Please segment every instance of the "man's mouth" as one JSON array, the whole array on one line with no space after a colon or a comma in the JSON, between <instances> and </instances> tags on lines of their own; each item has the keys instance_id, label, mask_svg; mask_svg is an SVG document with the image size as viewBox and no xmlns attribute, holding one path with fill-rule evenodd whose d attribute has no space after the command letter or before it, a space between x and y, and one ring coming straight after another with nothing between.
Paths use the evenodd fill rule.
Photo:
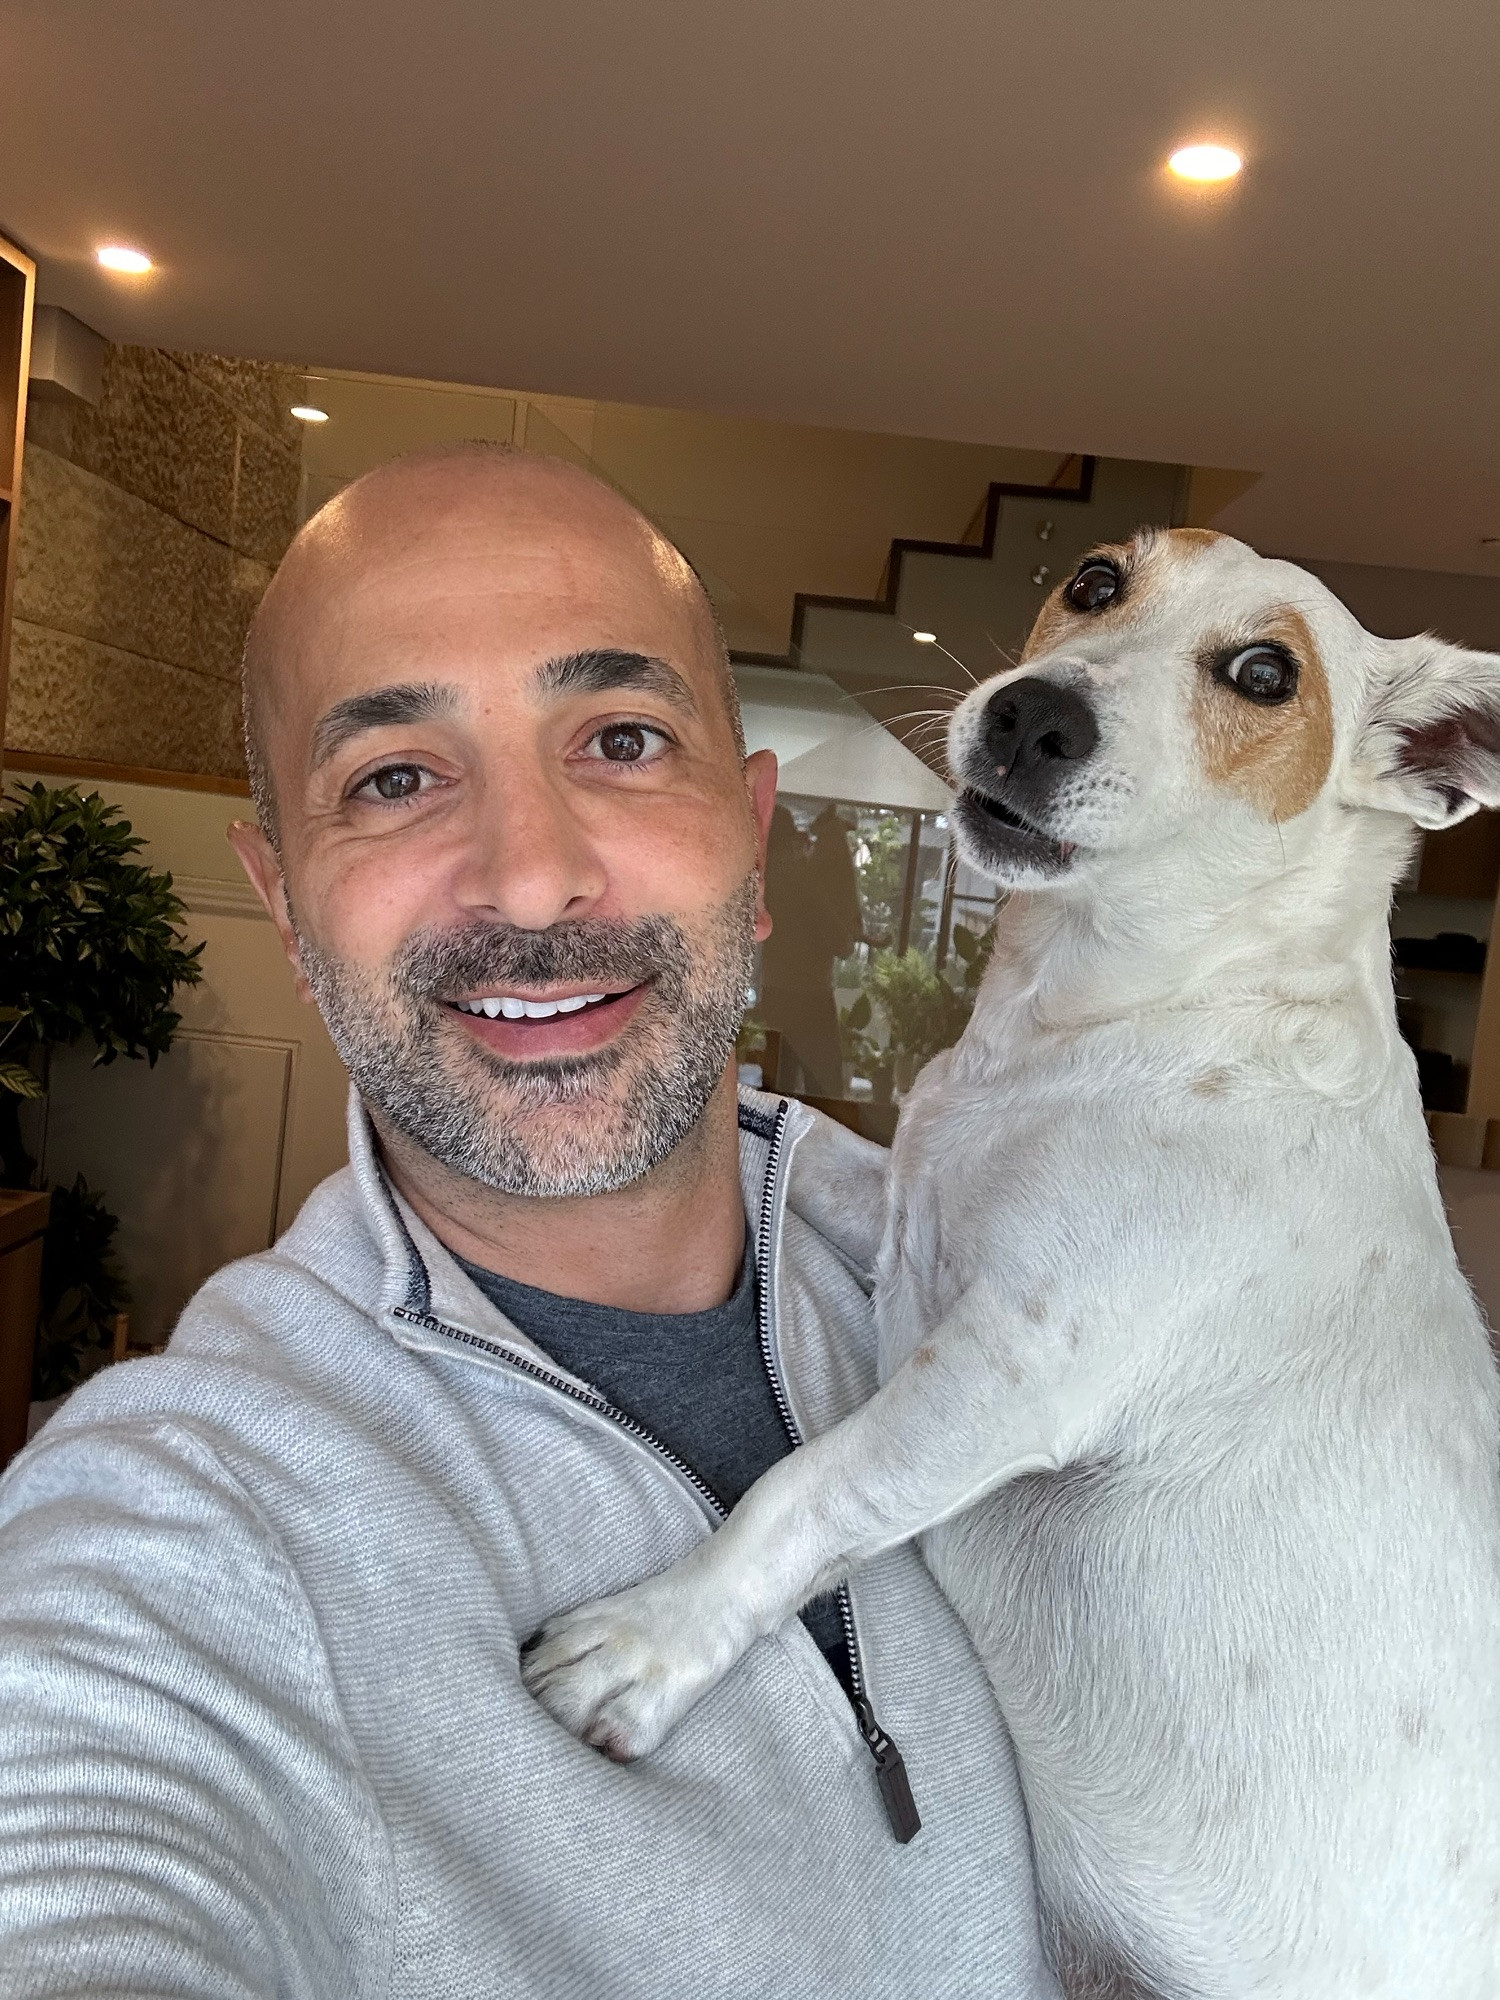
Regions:
<instances>
[{"instance_id":1,"label":"man's mouth","mask_svg":"<svg viewBox=\"0 0 1500 2000\"><path fill-rule=\"evenodd\" d=\"M465 995L443 1003L463 1020L466 1029L490 1052L511 1061L559 1059L592 1055L611 1043L624 1028L653 983L648 979L614 990L599 988L583 992L515 993L502 991Z\"/></svg>"},{"instance_id":2,"label":"man's mouth","mask_svg":"<svg viewBox=\"0 0 1500 2000\"><path fill-rule=\"evenodd\" d=\"M460 1011L493 1020L502 1017L507 1020L546 1019L596 1006L621 996L617 993L598 992L550 998L538 998L505 994L458 1000L450 1003Z\"/></svg>"}]
</instances>

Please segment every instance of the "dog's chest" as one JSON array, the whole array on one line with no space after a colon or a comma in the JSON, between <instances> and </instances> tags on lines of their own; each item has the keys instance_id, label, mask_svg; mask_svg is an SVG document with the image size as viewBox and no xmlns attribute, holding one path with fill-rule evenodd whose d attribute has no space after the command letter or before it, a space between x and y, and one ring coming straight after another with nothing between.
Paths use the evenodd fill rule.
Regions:
<instances>
[{"instance_id":1,"label":"dog's chest","mask_svg":"<svg viewBox=\"0 0 1500 2000\"><path fill-rule=\"evenodd\" d=\"M1227 1093L1215 1064L1170 1048L1152 1062L1138 1049L1105 1042L1098 1051L1026 1051L983 1074L950 1056L931 1065L904 1108L892 1160L888 1217L877 1288L882 1374L888 1375L973 1286L982 1285L993 1299L997 1340L1008 1321L1025 1327L1071 1319L1151 1347L1159 1388L1184 1365L1196 1379L1203 1361L1202 1325L1218 1329L1216 1368L1232 1372L1268 1327L1295 1342L1308 1328L1310 1289L1368 1290L1375 1273L1355 1268L1368 1245L1369 1176L1331 1168L1316 1106L1289 1101L1265 1104Z\"/></svg>"},{"instance_id":2,"label":"dog's chest","mask_svg":"<svg viewBox=\"0 0 1500 2000\"><path fill-rule=\"evenodd\" d=\"M1055 1288L1059 1182L1072 1178L1068 1160L1080 1144L1080 1127L1092 1121L1080 1101L1063 1102L1049 1081L1017 1072L1001 1086L972 1084L955 1076L948 1058L938 1057L904 1107L892 1159L888 1212L876 1296L883 1378L946 1315L958 1298L979 1280L999 1281L1019 1297Z\"/></svg>"}]
</instances>

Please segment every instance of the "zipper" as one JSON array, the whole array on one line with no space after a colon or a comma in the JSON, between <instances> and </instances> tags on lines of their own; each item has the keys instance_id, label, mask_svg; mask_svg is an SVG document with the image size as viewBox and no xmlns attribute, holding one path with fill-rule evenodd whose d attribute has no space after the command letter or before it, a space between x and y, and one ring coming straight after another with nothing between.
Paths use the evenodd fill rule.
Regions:
<instances>
[{"instance_id":1,"label":"zipper","mask_svg":"<svg viewBox=\"0 0 1500 2000\"><path fill-rule=\"evenodd\" d=\"M594 1392L559 1375L510 1348L440 1320L430 1313L399 1305L391 1310L397 1319L487 1353L518 1372L557 1391L609 1421L649 1447L675 1469L721 1523L728 1509L695 1469L639 1421ZM848 1655L851 1700L859 1733L873 1760L882 1803L896 1841L905 1844L920 1830L921 1822L901 1752L879 1724L868 1698L847 1583L838 1585L836 1597ZM763 1196L756 1234L757 1282L757 1331L762 1360L781 1422L794 1449L804 1443L779 1374L772 1338L770 1304L770 1246L774 1190L790 1107L783 1099L771 1138Z\"/></svg>"},{"instance_id":2,"label":"zipper","mask_svg":"<svg viewBox=\"0 0 1500 2000\"><path fill-rule=\"evenodd\" d=\"M720 1522L727 1518L727 1508L696 1470L643 1424L592 1391L546 1369L516 1351L440 1320L431 1314L400 1306L393 1308L393 1317L488 1353L516 1371L558 1391L605 1418L643 1442L667 1461L706 1503Z\"/></svg>"},{"instance_id":3,"label":"zipper","mask_svg":"<svg viewBox=\"0 0 1500 2000\"><path fill-rule=\"evenodd\" d=\"M892 1832L899 1843L907 1844L920 1829L921 1822L902 1754L876 1720L867 1689L856 1634L848 1583L838 1584L836 1597L849 1660L850 1695L859 1732L874 1762L877 1784ZM775 1353L771 1320L772 1263L770 1257L775 1187L790 1109L788 1101L782 1100L773 1129L755 1243L757 1266L757 1327L762 1360L781 1421L794 1450L804 1443L785 1391Z\"/></svg>"}]
</instances>

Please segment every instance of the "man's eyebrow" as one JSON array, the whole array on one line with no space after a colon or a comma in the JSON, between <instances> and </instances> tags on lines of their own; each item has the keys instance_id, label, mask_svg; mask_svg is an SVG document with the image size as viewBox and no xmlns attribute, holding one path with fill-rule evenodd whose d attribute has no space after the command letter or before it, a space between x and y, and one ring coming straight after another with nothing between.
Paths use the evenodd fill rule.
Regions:
<instances>
[{"instance_id":1,"label":"man's eyebrow","mask_svg":"<svg viewBox=\"0 0 1500 2000\"><path fill-rule=\"evenodd\" d=\"M316 770L352 737L372 729L450 715L459 703L456 688L441 684L393 684L348 697L331 706L313 727L309 757L309 770Z\"/></svg>"},{"instance_id":2,"label":"man's eyebrow","mask_svg":"<svg viewBox=\"0 0 1500 2000\"><path fill-rule=\"evenodd\" d=\"M545 697L600 693L619 688L637 689L659 695L674 706L690 714L698 710L689 682L671 665L658 657L614 648L602 648L583 651L547 661L536 670L533 679L534 692Z\"/></svg>"}]
</instances>

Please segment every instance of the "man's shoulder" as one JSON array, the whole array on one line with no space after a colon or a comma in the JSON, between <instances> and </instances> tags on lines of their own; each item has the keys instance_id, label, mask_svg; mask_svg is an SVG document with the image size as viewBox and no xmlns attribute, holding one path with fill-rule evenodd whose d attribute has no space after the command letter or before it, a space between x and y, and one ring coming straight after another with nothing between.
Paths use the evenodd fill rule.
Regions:
<instances>
[{"instance_id":1,"label":"man's shoulder","mask_svg":"<svg viewBox=\"0 0 1500 2000\"><path fill-rule=\"evenodd\" d=\"M308 1198L289 1229L271 1247L226 1264L205 1281L186 1303L172 1335L167 1352L223 1351L245 1343L299 1337L315 1329L326 1342L342 1323L361 1327L379 1313L384 1285L384 1259L364 1211L351 1169L342 1169L320 1184Z\"/></svg>"},{"instance_id":2,"label":"man's shoulder","mask_svg":"<svg viewBox=\"0 0 1500 2000\"><path fill-rule=\"evenodd\" d=\"M866 1280L872 1277L884 1228L889 1152L810 1105L757 1092L741 1092L741 1124L772 1135L783 1103L786 1107L785 1143L789 1146L786 1199L789 1211L833 1248L842 1260Z\"/></svg>"},{"instance_id":3,"label":"man's shoulder","mask_svg":"<svg viewBox=\"0 0 1500 2000\"><path fill-rule=\"evenodd\" d=\"M107 1368L81 1387L46 1427L54 1440L84 1424L212 1426L247 1403L306 1394L308 1374L323 1376L340 1365L340 1350L367 1341L370 1324L379 1311L383 1271L381 1252L362 1209L352 1173L346 1167L324 1181L309 1197L291 1227L272 1247L225 1265L204 1282L183 1308L164 1353Z\"/></svg>"}]
</instances>

